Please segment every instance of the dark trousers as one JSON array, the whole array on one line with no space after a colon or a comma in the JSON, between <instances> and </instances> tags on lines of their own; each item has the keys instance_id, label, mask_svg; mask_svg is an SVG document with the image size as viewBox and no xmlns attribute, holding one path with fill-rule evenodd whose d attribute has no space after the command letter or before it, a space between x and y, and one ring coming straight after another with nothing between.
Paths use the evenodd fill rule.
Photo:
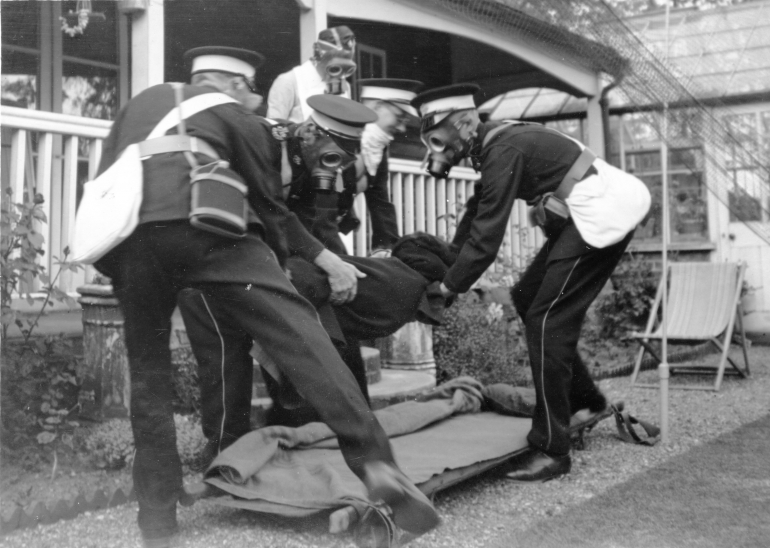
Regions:
<instances>
[{"instance_id":1,"label":"dark trousers","mask_svg":"<svg viewBox=\"0 0 770 548\"><path fill-rule=\"evenodd\" d=\"M251 337L231 315L214 316L214 307L203 291L199 289L187 288L179 293L177 301L198 367L202 430L208 441L207 456L213 457L251 430L250 424L253 377L253 359L250 354L253 342Z\"/></svg>"},{"instance_id":2,"label":"dark trousers","mask_svg":"<svg viewBox=\"0 0 770 548\"><path fill-rule=\"evenodd\" d=\"M250 353L253 342L250 335L228 317L217 317L203 292L197 289L188 288L179 293L178 303L198 366L201 394L201 416L203 431L208 441L208 456L215 456L239 438L250 431L250 418L253 377L253 359ZM278 424L295 427L310 422L321 420L320 413L298 395L294 386L284 386L275 381L266 370L263 374L273 404L267 418L269 424ZM358 339L347 337L345 342L335 340L335 345L340 357L351 372L367 403L370 403L365 369Z\"/></svg>"},{"instance_id":3,"label":"dark trousers","mask_svg":"<svg viewBox=\"0 0 770 548\"><path fill-rule=\"evenodd\" d=\"M511 292L514 304L525 325L527 344L536 394L536 405L528 440L531 445L549 454L566 455L570 449L569 423L571 415L582 408L601 409L606 402L578 353L577 347L582 325L589 306L597 297L621 258L631 238L631 233L621 242L602 249L591 248L583 242L576 230L564 230L547 241ZM560 238L581 239L574 242L558 242ZM579 250L578 254L572 253L558 253L564 249Z\"/></svg>"},{"instance_id":4,"label":"dark trousers","mask_svg":"<svg viewBox=\"0 0 770 548\"><path fill-rule=\"evenodd\" d=\"M169 343L172 313L177 303L177 294L185 287L200 289L214 318L227 320L257 342L285 376L338 436L343 456L353 472L362 477L364 464L373 461L394 462L387 437L369 408L353 376L344 364L319 322L312 306L296 293L266 244L252 234L241 240L230 240L192 228L187 222L141 224L130 237L111 253L106 261L124 317L131 379L131 420L136 448L133 475L139 507L139 525L146 538L168 535L176 529L176 506L182 487L181 467L177 451L172 409L173 386Z\"/></svg>"}]
</instances>

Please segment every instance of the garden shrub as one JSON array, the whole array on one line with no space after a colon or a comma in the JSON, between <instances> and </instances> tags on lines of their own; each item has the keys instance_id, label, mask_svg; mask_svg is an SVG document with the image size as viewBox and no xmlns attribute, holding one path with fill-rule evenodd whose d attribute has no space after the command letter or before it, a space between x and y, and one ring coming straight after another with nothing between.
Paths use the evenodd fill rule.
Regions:
<instances>
[{"instance_id":1,"label":"garden shrub","mask_svg":"<svg viewBox=\"0 0 770 548\"><path fill-rule=\"evenodd\" d=\"M12 447L22 445L33 436L39 444L46 445L58 440L71 447L73 430L80 425L76 420L82 399L89 395L81 392L79 371L82 366L82 358L75 353L72 340L59 336L48 336L23 343L7 344L3 347L2 392L0 399L2 406L2 420L4 444Z\"/></svg>"},{"instance_id":2,"label":"garden shrub","mask_svg":"<svg viewBox=\"0 0 770 548\"><path fill-rule=\"evenodd\" d=\"M503 383L518 385L528 385L531 378L523 332L513 308L495 303L483 303L473 291L459 296L454 304L445 311L443 325L433 329L433 347L437 370L437 382L439 383L467 374L484 384Z\"/></svg>"},{"instance_id":3,"label":"garden shrub","mask_svg":"<svg viewBox=\"0 0 770 548\"><path fill-rule=\"evenodd\" d=\"M83 441L83 445L96 467L111 469L119 469L132 463L135 447L130 422L124 419L114 419L90 428ZM175 413L174 417L177 439L177 448L183 465L190 466L194 464L196 457L206 443L200 423L197 419Z\"/></svg>"},{"instance_id":4,"label":"garden shrub","mask_svg":"<svg viewBox=\"0 0 770 548\"><path fill-rule=\"evenodd\" d=\"M530 384L531 378L523 326L515 311L511 307L484 303L472 292L458 297L457 302L445 312L445 324L434 329L434 354L437 366L437 383L462 375L471 375L486 384L501 382L515 385ZM638 346L626 338L629 332L643 330L647 320L660 278L652 263L637 255L627 254L618 266L611 278L611 289L603 291L589 309L577 349L590 370L631 364Z\"/></svg>"},{"instance_id":5,"label":"garden shrub","mask_svg":"<svg viewBox=\"0 0 770 548\"><path fill-rule=\"evenodd\" d=\"M627 254L617 267L611 278L613 290L599 297L596 302L596 314L600 328L598 336L607 339L621 339L627 336L629 332L643 330L649 315L659 282L660 275L653 270L653 264L638 255Z\"/></svg>"}]
</instances>

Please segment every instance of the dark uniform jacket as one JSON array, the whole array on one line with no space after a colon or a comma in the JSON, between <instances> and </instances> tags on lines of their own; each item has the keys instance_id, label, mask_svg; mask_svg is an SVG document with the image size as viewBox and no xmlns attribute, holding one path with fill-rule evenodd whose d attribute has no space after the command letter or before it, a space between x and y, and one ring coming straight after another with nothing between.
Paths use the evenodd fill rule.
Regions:
<instances>
[{"instance_id":1,"label":"dark uniform jacket","mask_svg":"<svg viewBox=\"0 0 770 548\"><path fill-rule=\"evenodd\" d=\"M451 291L465 293L493 262L503 241L506 229L515 199L519 198L531 203L546 193L555 191L581 152L577 143L560 133L536 124L527 124L526 128L513 125L496 133L475 159L477 168L481 173L481 179L475 183L474 194L466 205L466 212L458 225L453 244L458 251L458 258L447 274L444 283ZM504 123L502 122L480 123L477 141L482 144L488 132ZM587 246L578 236L579 248L554 250L560 256L569 256L583 252ZM576 230L571 222L565 230ZM572 238L565 240L576 241Z\"/></svg>"},{"instance_id":2,"label":"dark uniform jacket","mask_svg":"<svg viewBox=\"0 0 770 548\"><path fill-rule=\"evenodd\" d=\"M272 139L269 124L262 118L253 114L238 103L228 103L208 108L186 119L186 133L204 140L242 177L248 189L248 202L252 211L252 220L281 261L287 256L285 228L288 212L281 194L280 163L280 145ZM190 211L191 193L189 173L191 168L183 152L175 152L151 156L143 161L144 171L143 200L139 216L139 224L146 223L187 219ZM168 84L161 84L144 90L120 111L104 144L99 173L110 167L126 147L144 140L162 118L176 106L174 89ZM218 91L212 88L184 85L184 98ZM198 162L202 164L211 159L198 154ZM177 134L177 126L166 133Z\"/></svg>"},{"instance_id":3,"label":"dark uniform jacket","mask_svg":"<svg viewBox=\"0 0 770 548\"><path fill-rule=\"evenodd\" d=\"M339 236L339 231L346 234L358 227L360 223L353 209L353 204L356 194L355 168L351 166L343 172L344 187L343 192L319 193L313 187L309 172L301 162L301 158L298 140L294 139L288 141L289 158L292 165L292 179L291 188L287 203L291 211L296 214L305 229L325 247L338 254L347 254L346 250ZM364 193L372 223L372 248L390 248L398 238L398 229L395 208L389 199L387 186L388 180L388 162L385 154L374 177L367 174L367 188ZM290 246L306 247L313 246L307 237L292 227L289 236Z\"/></svg>"},{"instance_id":4,"label":"dark uniform jacket","mask_svg":"<svg viewBox=\"0 0 770 548\"><path fill-rule=\"evenodd\" d=\"M395 206L391 202L388 191L389 173L389 149L385 148L382 159L374 175L366 173L367 187L364 194L372 226L371 249L391 249L399 237ZM344 215L339 224L341 232L346 233L357 228L360 223L352 206L356 196L355 180L352 184L346 181L345 191L341 194L339 202L340 213ZM344 173L353 173L355 169L351 168Z\"/></svg>"}]
</instances>

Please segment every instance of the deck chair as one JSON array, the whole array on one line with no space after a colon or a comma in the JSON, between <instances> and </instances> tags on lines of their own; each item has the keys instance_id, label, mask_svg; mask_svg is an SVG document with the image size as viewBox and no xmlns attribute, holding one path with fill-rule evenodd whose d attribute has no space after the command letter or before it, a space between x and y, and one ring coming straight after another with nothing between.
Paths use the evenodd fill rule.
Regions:
<instances>
[{"instance_id":1,"label":"deck chair","mask_svg":"<svg viewBox=\"0 0 770 548\"><path fill-rule=\"evenodd\" d=\"M631 380L632 386L657 388L659 384L638 384L637 379L645 353L649 352L658 363L662 361L650 341L660 341L662 336L659 316L663 291L668 285L668 340L673 344L696 344L710 341L721 353L718 366L686 365L671 366L670 373L716 374L715 384L711 387L706 385L671 385L670 388L719 390L723 377L726 373L746 377L750 374L746 342L742 319L743 314L740 298L745 269L745 263L727 263L679 262L670 264L668 281L664 277L660 283L644 333L634 332L630 336L641 343ZM745 366L742 370L728 355L737 318ZM727 361L733 368L726 371Z\"/></svg>"}]
</instances>

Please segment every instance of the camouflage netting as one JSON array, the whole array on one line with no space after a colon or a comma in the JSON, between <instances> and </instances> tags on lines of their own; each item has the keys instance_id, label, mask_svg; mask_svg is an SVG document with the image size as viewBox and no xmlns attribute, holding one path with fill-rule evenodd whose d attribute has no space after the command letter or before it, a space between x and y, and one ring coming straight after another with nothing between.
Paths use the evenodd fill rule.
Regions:
<instances>
[{"instance_id":1,"label":"camouflage netting","mask_svg":"<svg viewBox=\"0 0 770 548\"><path fill-rule=\"evenodd\" d=\"M605 0L420 0L449 11L477 24L551 44L562 53L566 47L574 52L576 62L602 72L614 88L611 95L622 103L626 111L635 111L670 149L686 147L688 143L698 142L703 146L702 157L677 158L696 176L702 177L707 188L730 209L730 220L743 222L763 240L770 244L770 146L761 147L757 141L726 122L725 112L729 110L720 98L697 88L696 84L662 59L663 54L651 51ZM720 36L712 36L710 40L720 40Z\"/></svg>"}]
</instances>

